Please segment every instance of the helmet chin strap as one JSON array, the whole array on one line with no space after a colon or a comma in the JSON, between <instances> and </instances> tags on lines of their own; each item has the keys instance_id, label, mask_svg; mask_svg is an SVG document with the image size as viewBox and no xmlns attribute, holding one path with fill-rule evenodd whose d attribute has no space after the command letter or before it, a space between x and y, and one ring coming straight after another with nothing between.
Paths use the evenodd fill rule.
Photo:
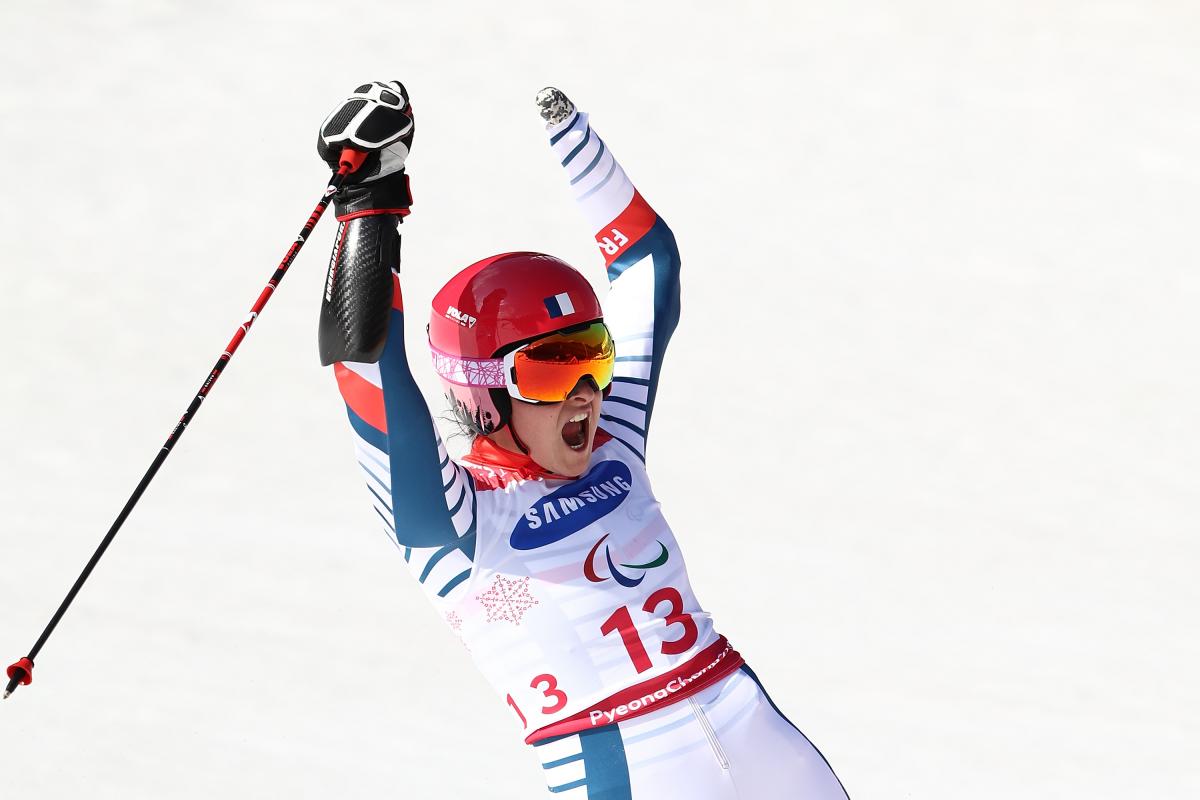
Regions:
<instances>
[{"instance_id":1,"label":"helmet chin strap","mask_svg":"<svg viewBox=\"0 0 1200 800\"><path fill-rule=\"evenodd\" d=\"M509 418L508 425L513 440L523 454L531 457L531 453L520 437L515 426L515 420Z\"/></svg>"}]
</instances>

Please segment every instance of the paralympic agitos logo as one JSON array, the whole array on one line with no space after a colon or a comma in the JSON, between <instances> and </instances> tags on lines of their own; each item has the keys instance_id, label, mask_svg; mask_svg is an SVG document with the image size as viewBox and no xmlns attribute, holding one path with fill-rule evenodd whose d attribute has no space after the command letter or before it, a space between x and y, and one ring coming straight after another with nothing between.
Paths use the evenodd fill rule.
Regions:
<instances>
[{"instance_id":1,"label":"paralympic agitos logo","mask_svg":"<svg viewBox=\"0 0 1200 800\"><path fill-rule=\"evenodd\" d=\"M619 461L603 461L582 478L536 500L518 519L510 536L510 545L516 550L532 550L562 540L612 512L626 500L632 490L632 477L628 466Z\"/></svg>"},{"instance_id":2,"label":"paralympic agitos logo","mask_svg":"<svg viewBox=\"0 0 1200 800\"><path fill-rule=\"evenodd\" d=\"M609 574L619 584L625 587L635 587L642 582L647 571L665 564L669 558L668 548L660 541L655 540L661 550L652 560L639 564L620 563L621 567L633 570L642 570L642 574L633 579L619 570L614 562L609 546L605 545L604 552ZM609 578L599 576L596 570L596 559L601 546L610 535L606 533L593 546L583 564L584 575L589 581L597 583L603 582Z\"/></svg>"}]
</instances>

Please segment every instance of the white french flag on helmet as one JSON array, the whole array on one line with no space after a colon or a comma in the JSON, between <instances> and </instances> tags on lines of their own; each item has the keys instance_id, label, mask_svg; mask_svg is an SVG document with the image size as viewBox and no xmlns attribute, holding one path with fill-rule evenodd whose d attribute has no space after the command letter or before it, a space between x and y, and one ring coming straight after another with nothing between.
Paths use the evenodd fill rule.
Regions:
<instances>
[{"instance_id":1,"label":"white french flag on helmet","mask_svg":"<svg viewBox=\"0 0 1200 800\"><path fill-rule=\"evenodd\" d=\"M552 319L576 313L568 293L561 293L551 297L544 299L544 303Z\"/></svg>"}]
</instances>

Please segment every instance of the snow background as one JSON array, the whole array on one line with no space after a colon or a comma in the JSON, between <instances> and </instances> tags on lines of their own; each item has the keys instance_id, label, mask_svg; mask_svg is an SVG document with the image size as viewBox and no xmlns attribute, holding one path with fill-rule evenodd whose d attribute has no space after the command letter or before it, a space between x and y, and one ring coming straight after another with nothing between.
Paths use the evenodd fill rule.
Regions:
<instances>
[{"instance_id":1,"label":"snow background","mask_svg":"<svg viewBox=\"0 0 1200 800\"><path fill-rule=\"evenodd\" d=\"M787 713L825 752L854 798L1185 798L1200 795L1197 589L1200 459L1196 236L1200 182L1200 10L1188 2L748 2L570 3L38 2L3 1L0 29L1 337L9 351L0 421L0 656L5 664L26 653L317 200L327 173L314 154L315 127L341 95L365 79L401 77L412 90L419 125L410 165L417 205L403 233L407 306L419 311L449 274L485 254L521 247L556 253L602 277L599 258L543 139L532 97L545 84L559 85L587 111L638 186L675 229L684 257L684 315L664 371L650 456L659 496L686 549L696 592ZM492 694L382 537L361 486L334 381L316 362L315 321L334 222L324 221L198 417L38 660L37 681L0 705L0 797L536 797L543 783L505 705ZM415 323L408 338L424 387L437 398Z\"/></svg>"}]
</instances>

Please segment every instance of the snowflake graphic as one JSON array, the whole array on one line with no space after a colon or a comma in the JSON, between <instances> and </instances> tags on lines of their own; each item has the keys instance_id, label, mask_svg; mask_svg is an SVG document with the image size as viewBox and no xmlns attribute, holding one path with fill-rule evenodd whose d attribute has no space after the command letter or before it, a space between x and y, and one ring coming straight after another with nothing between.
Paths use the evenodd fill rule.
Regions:
<instances>
[{"instance_id":1,"label":"snowflake graphic","mask_svg":"<svg viewBox=\"0 0 1200 800\"><path fill-rule=\"evenodd\" d=\"M508 578L496 574L491 588L476 597L487 610L487 622L509 621L518 626L524 614L533 606L538 604L538 600L532 597L528 589L529 577L517 578Z\"/></svg>"}]
</instances>

